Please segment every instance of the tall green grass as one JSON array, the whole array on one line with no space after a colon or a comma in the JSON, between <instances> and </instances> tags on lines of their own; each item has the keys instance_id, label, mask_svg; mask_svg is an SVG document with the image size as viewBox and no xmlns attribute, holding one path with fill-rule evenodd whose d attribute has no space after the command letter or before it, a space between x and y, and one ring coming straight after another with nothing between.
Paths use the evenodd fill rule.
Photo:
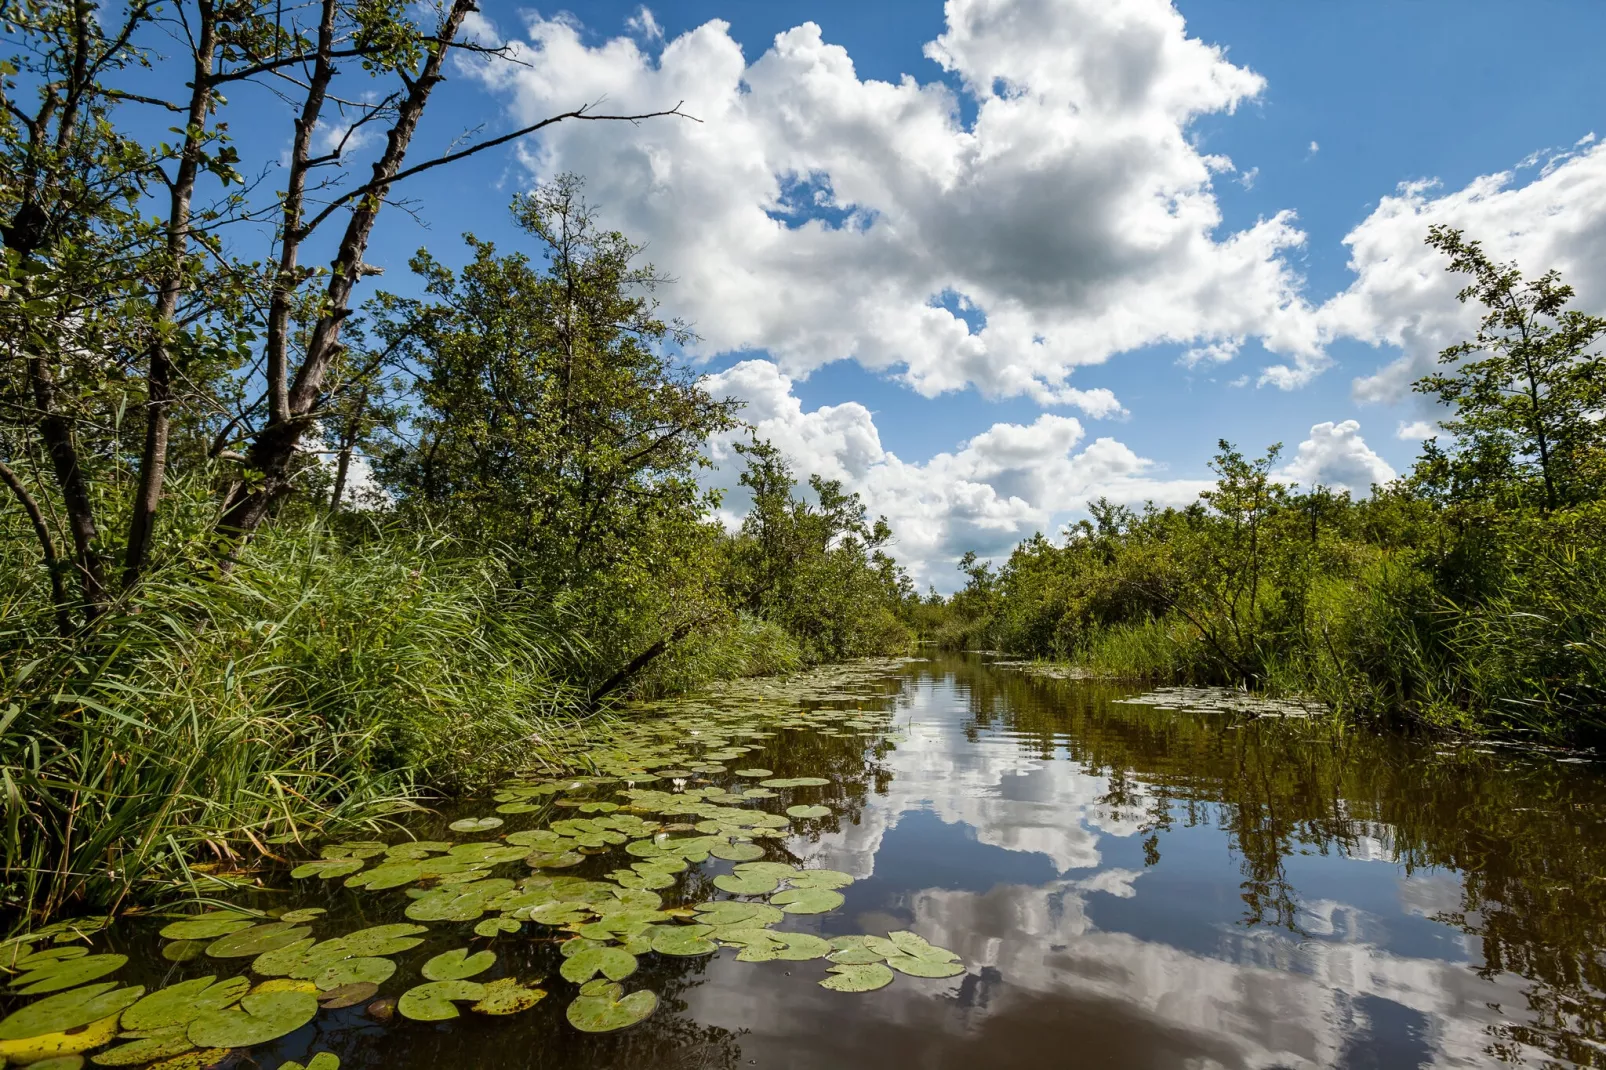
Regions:
<instances>
[{"instance_id":1,"label":"tall green grass","mask_svg":"<svg viewBox=\"0 0 1606 1070\"><path fill-rule=\"evenodd\" d=\"M0 788L5 795L3 907L6 912L54 913L78 903L105 907L173 887L215 889L282 843L332 828L379 827L426 793L477 784L507 768L539 765L570 739L584 703L554 668L576 656L547 610L500 581L491 562L454 558L450 545L389 531L347 545L316 523L267 530L226 575L202 576L180 565L156 576L87 635L66 643L50 637L48 620L14 593L0 634Z\"/></svg>"}]
</instances>

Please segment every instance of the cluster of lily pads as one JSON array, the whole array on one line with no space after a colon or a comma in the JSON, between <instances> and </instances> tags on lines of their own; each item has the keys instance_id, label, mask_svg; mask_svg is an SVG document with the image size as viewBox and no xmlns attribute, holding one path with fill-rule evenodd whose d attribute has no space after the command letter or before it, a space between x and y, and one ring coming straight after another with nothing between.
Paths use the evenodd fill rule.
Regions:
<instances>
[{"instance_id":1,"label":"cluster of lily pads","mask_svg":"<svg viewBox=\"0 0 1606 1070\"><path fill-rule=\"evenodd\" d=\"M497 834L509 816L528 815L538 825L479 840L350 841L332 844L291 871L294 878L336 881L366 894L405 888L407 921L319 938L323 909L291 910L270 918L231 909L178 918L162 928L163 956L173 962L250 960L247 973L221 979L210 973L149 993L107 980L127 959L69 944L36 949L49 929L5 946L13 991L39 997L0 1021L0 1059L48 1070L80 1066L85 1052L96 1065L192 1070L216 1064L220 1053L274 1041L308 1024L321 1010L365 1005L370 1015L431 1022L457 1018L460 1004L481 1015L508 1015L530 1008L547 995L537 979L483 978L499 961L493 947L461 947L430 957L419 969L423 979L393 999L375 998L398 970L393 957L418 947L432 924L470 924L473 938L492 942L523 933L559 942L561 979L578 987L565 1016L579 1031L604 1032L634 1025L657 1009L655 993L624 988L645 954L691 958L734 947L739 962L828 960L822 988L864 993L887 985L897 973L932 979L964 973L956 956L909 932L828 938L774 928L790 915L819 915L842 906L851 874L766 859L765 841L784 840L798 825L833 816L826 804L794 801L778 814L757 806L786 792L829 787L828 777L778 777L746 758L778 729L876 736L886 731L886 714L864 710L800 709L780 701L768 712L751 692L735 709L690 702L662 705L619 726L605 745L593 747L583 776L520 778L495 794L497 814L457 819L448 826L455 834ZM671 896L690 868L713 858L735 864L706 883L735 898L687 902ZM588 878L561 872L614 853L618 867ZM332 1070L339 1061L323 1052L304 1070ZM496 872L517 865L524 876Z\"/></svg>"}]
</instances>

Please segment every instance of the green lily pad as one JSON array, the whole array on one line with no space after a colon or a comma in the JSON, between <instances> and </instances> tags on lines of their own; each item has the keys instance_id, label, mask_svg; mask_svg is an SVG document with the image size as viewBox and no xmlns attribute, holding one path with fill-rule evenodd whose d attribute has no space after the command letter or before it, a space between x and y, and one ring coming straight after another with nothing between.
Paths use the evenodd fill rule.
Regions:
<instances>
[{"instance_id":1,"label":"green lily pad","mask_svg":"<svg viewBox=\"0 0 1606 1070\"><path fill-rule=\"evenodd\" d=\"M524 860L530 868L552 869L569 868L579 864L584 860L584 856L576 852L566 850L551 852L534 852L526 856Z\"/></svg>"},{"instance_id":2,"label":"green lily pad","mask_svg":"<svg viewBox=\"0 0 1606 1070\"><path fill-rule=\"evenodd\" d=\"M751 875L741 874L723 874L715 877L713 881L714 886L731 894L748 896L765 895L776 891L780 882L774 878L755 874Z\"/></svg>"},{"instance_id":3,"label":"green lily pad","mask_svg":"<svg viewBox=\"0 0 1606 1070\"><path fill-rule=\"evenodd\" d=\"M771 896L769 902L773 905L781 907L788 914L815 914L824 913L841 906L845 900L841 893L833 890L821 888L794 888Z\"/></svg>"},{"instance_id":4,"label":"green lily pad","mask_svg":"<svg viewBox=\"0 0 1606 1070\"><path fill-rule=\"evenodd\" d=\"M389 846L381 841L347 841L342 843L325 846L321 849L320 856L325 859L368 859L384 853Z\"/></svg>"},{"instance_id":5,"label":"green lily pad","mask_svg":"<svg viewBox=\"0 0 1606 1070\"><path fill-rule=\"evenodd\" d=\"M406 923L391 923L366 928L349 933L339 939L352 954L368 956L382 956L398 954L418 946L422 942L418 937L428 931L425 926Z\"/></svg>"},{"instance_id":6,"label":"green lily pad","mask_svg":"<svg viewBox=\"0 0 1606 1070\"><path fill-rule=\"evenodd\" d=\"M712 954L718 950L718 945L707 938L707 934L714 931L714 927L709 925L688 925L672 927L661 927L651 936L650 949L660 954L681 957L690 957Z\"/></svg>"},{"instance_id":7,"label":"green lily pad","mask_svg":"<svg viewBox=\"0 0 1606 1070\"><path fill-rule=\"evenodd\" d=\"M543 808L540 804L520 801L504 803L496 807L496 812L500 814L512 815L535 812Z\"/></svg>"},{"instance_id":8,"label":"green lily pad","mask_svg":"<svg viewBox=\"0 0 1606 1070\"><path fill-rule=\"evenodd\" d=\"M734 770L734 774L739 777L759 779L773 776L773 771L761 768L746 768Z\"/></svg>"},{"instance_id":9,"label":"green lily pad","mask_svg":"<svg viewBox=\"0 0 1606 1070\"><path fill-rule=\"evenodd\" d=\"M155 1030L142 1037L125 1044L104 1050L92 1056L91 1061L99 1066L125 1066L138 1065L183 1054L194 1049L195 1045L187 1038L187 1025L179 1024Z\"/></svg>"},{"instance_id":10,"label":"green lily pad","mask_svg":"<svg viewBox=\"0 0 1606 1070\"><path fill-rule=\"evenodd\" d=\"M345 880L346 887L362 887L374 891L389 889L413 883L422 878L423 868L417 861L399 861L386 863L352 875Z\"/></svg>"},{"instance_id":11,"label":"green lily pad","mask_svg":"<svg viewBox=\"0 0 1606 1070\"><path fill-rule=\"evenodd\" d=\"M458 1017L460 1012L453 1004L457 1001L479 1001L487 996L487 985L467 980L430 981L410 989L401 996L397 1004L397 1009L404 1017L419 1021L441 1021Z\"/></svg>"},{"instance_id":12,"label":"green lily pad","mask_svg":"<svg viewBox=\"0 0 1606 1070\"><path fill-rule=\"evenodd\" d=\"M443 887L409 904L405 911L406 916L418 921L474 921L486 911L486 902L491 896L513 888L512 882L504 880L496 881L486 880L465 888ZM487 893L481 885L499 885L494 891Z\"/></svg>"},{"instance_id":13,"label":"green lily pad","mask_svg":"<svg viewBox=\"0 0 1606 1070\"><path fill-rule=\"evenodd\" d=\"M326 880L349 875L364 868L365 863L362 859L350 858L321 859L305 862L293 868L290 875L298 880L316 876Z\"/></svg>"},{"instance_id":14,"label":"green lily pad","mask_svg":"<svg viewBox=\"0 0 1606 1070\"><path fill-rule=\"evenodd\" d=\"M932 945L923 938L910 931L901 930L888 933L888 938L904 955L937 961L949 961L956 960L958 956L949 950Z\"/></svg>"},{"instance_id":15,"label":"green lily pad","mask_svg":"<svg viewBox=\"0 0 1606 1070\"><path fill-rule=\"evenodd\" d=\"M432 957L423 964L421 972L426 979L432 981L460 980L472 977L490 968L496 962L496 953L486 950L472 952L466 948L457 948Z\"/></svg>"},{"instance_id":16,"label":"green lily pad","mask_svg":"<svg viewBox=\"0 0 1606 1070\"><path fill-rule=\"evenodd\" d=\"M941 978L955 976L965 972L964 966L958 962L945 962L911 956L900 955L888 958L885 963L892 968L908 975L927 978Z\"/></svg>"},{"instance_id":17,"label":"green lily pad","mask_svg":"<svg viewBox=\"0 0 1606 1070\"><path fill-rule=\"evenodd\" d=\"M774 798L778 796L777 792L764 788L761 787L744 789L740 794L746 799L757 799Z\"/></svg>"},{"instance_id":18,"label":"green lily pad","mask_svg":"<svg viewBox=\"0 0 1606 1070\"><path fill-rule=\"evenodd\" d=\"M590 916L591 912L588 904L576 901L558 901L527 909L525 914L529 920L547 926L562 926L574 924Z\"/></svg>"},{"instance_id":19,"label":"green lily pad","mask_svg":"<svg viewBox=\"0 0 1606 1070\"><path fill-rule=\"evenodd\" d=\"M843 963L829 967L829 976L819 982L821 987L841 992L856 993L871 991L885 986L893 981L893 972L885 965L878 962L863 963Z\"/></svg>"},{"instance_id":20,"label":"green lily pad","mask_svg":"<svg viewBox=\"0 0 1606 1070\"><path fill-rule=\"evenodd\" d=\"M144 993L143 987L118 988L114 981L85 986L45 997L24 1006L0 1021L0 1040L16 1040L27 1039L77 1028L118 1013L139 999Z\"/></svg>"},{"instance_id":21,"label":"green lily pad","mask_svg":"<svg viewBox=\"0 0 1606 1070\"><path fill-rule=\"evenodd\" d=\"M88 948L80 946L59 946L33 951L27 951L28 945L18 942L0 946L0 967L21 972L28 972L39 968L46 963L78 958L88 955Z\"/></svg>"},{"instance_id":22,"label":"green lily pad","mask_svg":"<svg viewBox=\"0 0 1606 1070\"><path fill-rule=\"evenodd\" d=\"M485 995L469 1009L478 1013L497 1016L509 1015L528 1009L546 997L547 991L534 985L528 985L513 978L504 978L485 983Z\"/></svg>"},{"instance_id":23,"label":"green lily pad","mask_svg":"<svg viewBox=\"0 0 1606 1070\"><path fill-rule=\"evenodd\" d=\"M410 841L390 846L386 852L387 862L415 862L423 860L432 854L447 850L451 845L436 841Z\"/></svg>"},{"instance_id":24,"label":"green lily pad","mask_svg":"<svg viewBox=\"0 0 1606 1070\"><path fill-rule=\"evenodd\" d=\"M165 939L180 940L211 940L243 930L255 924L253 920L234 912L220 911L204 914L194 918L171 922L159 931L159 935Z\"/></svg>"},{"instance_id":25,"label":"green lily pad","mask_svg":"<svg viewBox=\"0 0 1606 1070\"><path fill-rule=\"evenodd\" d=\"M865 936L847 935L831 939L832 952L829 958L835 963L846 965L862 965L884 961L886 955L867 946Z\"/></svg>"},{"instance_id":26,"label":"green lily pad","mask_svg":"<svg viewBox=\"0 0 1606 1070\"><path fill-rule=\"evenodd\" d=\"M279 1070L338 1070L340 1063L339 1057L328 1051L315 1054L305 1066L299 1062L288 1061L280 1065Z\"/></svg>"},{"instance_id":27,"label":"green lily pad","mask_svg":"<svg viewBox=\"0 0 1606 1070\"><path fill-rule=\"evenodd\" d=\"M564 979L574 983L584 983L600 973L609 980L616 981L621 980L635 972L638 962L635 956L619 948L604 946L587 946L564 960L559 972Z\"/></svg>"},{"instance_id":28,"label":"green lily pad","mask_svg":"<svg viewBox=\"0 0 1606 1070\"><path fill-rule=\"evenodd\" d=\"M164 959L171 962L188 962L204 956L205 948L211 940L178 940L167 943L163 946L161 954Z\"/></svg>"},{"instance_id":29,"label":"green lily pad","mask_svg":"<svg viewBox=\"0 0 1606 1070\"><path fill-rule=\"evenodd\" d=\"M569 839L547 829L523 830L508 834L506 840L509 844L550 851L567 849L570 844Z\"/></svg>"},{"instance_id":30,"label":"green lily pad","mask_svg":"<svg viewBox=\"0 0 1606 1070\"><path fill-rule=\"evenodd\" d=\"M327 913L325 908L312 907L288 911L280 915L276 920L293 924L301 924L312 921L318 917Z\"/></svg>"},{"instance_id":31,"label":"green lily pad","mask_svg":"<svg viewBox=\"0 0 1606 1070\"><path fill-rule=\"evenodd\" d=\"M311 1021L317 1015L318 1003L313 994L302 991L285 990L247 994L236 1008L208 1011L194 1019L188 1026L188 1038L199 1047L240 1048L268 1042L289 1034Z\"/></svg>"},{"instance_id":32,"label":"green lily pad","mask_svg":"<svg viewBox=\"0 0 1606 1070\"><path fill-rule=\"evenodd\" d=\"M361 981L335 987L316 993L321 1007L325 1009L341 1009L366 1002L377 993L379 986L377 982Z\"/></svg>"},{"instance_id":33,"label":"green lily pad","mask_svg":"<svg viewBox=\"0 0 1606 1070\"><path fill-rule=\"evenodd\" d=\"M487 918L477 922L473 930L478 937L491 938L504 933L516 933L523 927L517 919L505 917Z\"/></svg>"},{"instance_id":34,"label":"green lily pad","mask_svg":"<svg viewBox=\"0 0 1606 1070\"><path fill-rule=\"evenodd\" d=\"M794 871L788 878L793 888L815 888L835 890L854 883L855 878L845 872L823 869L806 869Z\"/></svg>"},{"instance_id":35,"label":"green lily pad","mask_svg":"<svg viewBox=\"0 0 1606 1070\"><path fill-rule=\"evenodd\" d=\"M710 903L696 904L697 921L719 927L763 928L783 920L785 914L779 909L764 903L750 903L723 900Z\"/></svg>"},{"instance_id":36,"label":"green lily pad","mask_svg":"<svg viewBox=\"0 0 1606 1070\"><path fill-rule=\"evenodd\" d=\"M500 827L504 823L503 819L496 817L480 817L478 818L463 818L451 822L448 827L454 831L469 833L486 831Z\"/></svg>"},{"instance_id":37,"label":"green lily pad","mask_svg":"<svg viewBox=\"0 0 1606 1070\"><path fill-rule=\"evenodd\" d=\"M761 786L768 788L785 788L819 786L826 786L831 783L828 779L816 777L796 777L794 778L780 778L761 781Z\"/></svg>"},{"instance_id":38,"label":"green lily pad","mask_svg":"<svg viewBox=\"0 0 1606 1070\"><path fill-rule=\"evenodd\" d=\"M98 954L65 959L48 960L10 983L23 995L38 995L61 991L99 978L116 971L127 963L127 956L116 954Z\"/></svg>"},{"instance_id":39,"label":"green lily pad","mask_svg":"<svg viewBox=\"0 0 1606 1070\"><path fill-rule=\"evenodd\" d=\"M717 845L709 850L711 857L732 861L743 862L761 859L764 854L764 850L756 845L749 843L729 843Z\"/></svg>"},{"instance_id":40,"label":"green lily pad","mask_svg":"<svg viewBox=\"0 0 1606 1070\"><path fill-rule=\"evenodd\" d=\"M609 1032L635 1025L650 1016L657 1009L658 999L654 992L643 990L624 995L622 986L600 980L587 984L566 1009L566 1019L578 1030L592 1033Z\"/></svg>"},{"instance_id":41,"label":"green lily pad","mask_svg":"<svg viewBox=\"0 0 1606 1070\"><path fill-rule=\"evenodd\" d=\"M802 819L810 819L828 817L832 812L829 807L821 805L795 805L787 808L786 813L793 818Z\"/></svg>"},{"instance_id":42,"label":"green lily pad","mask_svg":"<svg viewBox=\"0 0 1606 1070\"><path fill-rule=\"evenodd\" d=\"M239 1001L250 989L250 979L240 975L219 982L211 975L180 982L145 996L124 1011L120 1023L124 1032L142 1033L186 1025L200 1014L226 1008Z\"/></svg>"},{"instance_id":43,"label":"green lily pad","mask_svg":"<svg viewBox=\"0 0 1606 1070\"><path fill-rule=\"evenodd\" d=\"M792 878L798 871L792 866L784 863L763 861L754 861L740 863L734 867L735 872L744 876L755 876L772 878L778 881Z\"/></svg>"},{"instance_id":44,"label":"green lily pad","mask_svg":"<svg viewBox=\"0 0 1606 1070\"><path fill-rule=\"evenodd\" d=\"M311 929L282 922L271 922L253 926L222 937L207 946L206 955L213 958L255 957L265 952L275 950L302 939L310 933Z\"/></svg>"},{"instance_id":45,"label":"green lily pad","mask_svg":"<svg viewBox=\"0 0 1606 1070\"><path fill-rule=\"evenodd\" d=\"M388 958L368 956L356 956L335 961L318 971L311 979L320 990L328 991L359 983L381 984L395 973L396 964Z\"/></svg>"},{"instance_id":46,"label":"green lily pad","mask_svg":"<svg viewBox=\"0 0 1606 1070\"><path fill-rule=\"evenodd\" d=\"M291 972L305 963L309 953L318 943L314 938L308 937L271 951L265 952L254 959L250 967L252 972L265 977L289 976Z\"/></svg>"}]
</instances>

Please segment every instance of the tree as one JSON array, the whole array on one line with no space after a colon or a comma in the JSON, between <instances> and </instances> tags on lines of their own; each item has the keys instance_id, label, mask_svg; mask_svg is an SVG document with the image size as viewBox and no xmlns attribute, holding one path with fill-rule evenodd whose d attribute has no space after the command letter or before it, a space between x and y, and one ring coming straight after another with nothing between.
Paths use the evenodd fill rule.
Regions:
<instances>
[{"instance_id":1,"label":"tree","mask_svg":"<svg viewBox=\"0 0 1606 1070\"><path fill-rule=\"evenodd\" d=\"M1460 231L1438 224L1430 229L1428 243L1451 258L1448 270L1472 276L1457 296L1461 303L1476 299L1485 309L1476 337L1444 349L1439 361L1452 369L1421 378L1413 388L1454 409L1454 418L1443 423L1456 442L1450 454L1430 444L1419 473L1428 481L1451 488L1449 493L1483 499L1509 495L1537 483L1542 508L1547 511L1599 495L1598 480L1588 476L1605 440L1599 417L1606 392L1606 366L1600 353L1587 351L1606 331L1606 319L1567 307L1575 293L1554 270L1527 282L1516 265L1491 261L1479 242L1466 240Z\"/></svg>"},{"instance_id":2,"label":"tree","mask_svg":"<svg viewBox=\"0 0 1606 1070\"><path fill-rule=\"evenodd\" d=\"M403 503L441 518L484 544L505 544L526 574L555 590L620 564L663 524L700 518L705 501L693 478L707 436L733 427L736 402L709 396L690 372L674 364L664 346L688 340L686 328L659 318L653 292L666 280L638 261L640 246L599 226L575 176L565 176L514 200L515 222L538 243L544 265L467 235L473 260L455 273L421 250L411 264L424 281L429 300L385 299L379 331L403 340L403 351L418 375L414 411L380 471Z\"/></svg>"}]
</instances>

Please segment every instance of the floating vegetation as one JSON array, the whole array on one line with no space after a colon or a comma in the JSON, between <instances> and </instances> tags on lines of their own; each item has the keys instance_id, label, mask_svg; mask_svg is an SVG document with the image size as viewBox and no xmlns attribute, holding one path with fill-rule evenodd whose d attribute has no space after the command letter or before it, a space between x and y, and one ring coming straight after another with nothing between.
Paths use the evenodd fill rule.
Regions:
<instances>
[{"instance_id":1,"label":"floating vegetation","mask_svg":"<svg viewBox=\"0 0 1606 1070\"><path fill-rule=\"evenodd\" d=\"M1308 718L1327 714L1330 710L1324 705L1295 698L1278 699L1223 687L1197 687L1182 686L1159 688L1143 695L1111 700L1116 703L1142 705L1164 710L1218 713L1268 718Z\"/></svg>"},{"instance_id":2,"label":"floating vegetation","mask_svg":"<svg viewBox=\"0 0 1606 1070\"><path fill-rule=\"evenodd\" d=\"M0 1060L48 1070L49 1060L166 1070L200 1070L299 1030L323 1012L363 1006L370 1020L447 1021L469 1013L499 1017L529 1010L549 994L536 978L484 978L503 958L474 940L555 942L562 955L557 977L576 988L564 1015L583 1032L610 1032L638 1024L659 1007L656 992L623 988L651 955L674 961L729 953L743 963L822 961L823 988L864 993L889 985L896 975L950 978L964 969L953 954L907 932L827 938L781 928L789 917L838 910L852 874L796 865L784 848L799 822L831 817L842 807L835 780L819 775L776 776L762 742L783 731L864 737L867 747L886 737L888 714L864 709L798 709L798 693L766 680L728 688L725 706L693 699L651 704L586 754L587 774L517 778L494 793L498 816L460 817L446 825L458 840L352 840L329 844L289 870L293 879L332 882L329 893L397 908L408 920L331 933L329 907L313 905L264 914L231 907L171 918L160 929L163 960L213 969L149 993L111 980L128 959L74 943L98 931L99 922L57 926L0 945L6 988L30 1000L0 1022ZM852 672L822 673L812 697L835 702L857 701ZM430 935L443 939L407 966L422 982L386 993L399 971L398 957L419 949ZM284 1062L282 1070L335 1070L339 1059L323 1051L305 1065Z\"/></svg>"}]
</instances>

